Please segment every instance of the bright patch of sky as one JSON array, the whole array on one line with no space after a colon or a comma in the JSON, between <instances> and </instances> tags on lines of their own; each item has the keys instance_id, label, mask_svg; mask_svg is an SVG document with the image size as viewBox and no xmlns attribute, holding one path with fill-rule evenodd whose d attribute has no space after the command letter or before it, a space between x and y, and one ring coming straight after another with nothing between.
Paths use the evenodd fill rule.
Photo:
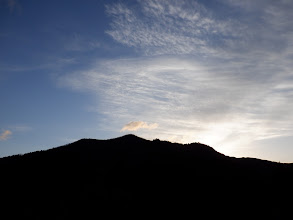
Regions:
<instances>
[{"instance_id":1,"label":"bright patch of sky","mask_svg":"<svg viewBox=\"0 0 293 220\"><path fill-rule=\"evenodd\" d=\"M223 0L199 1L177 0L117 1L37 1L5 0L0 2L0 91L1 97L0 120L0 156L15 154L54 147L71 142L80 138L91 138L106 139L123 135L129 132L148 139L162 139L181 143L200 142L210 145L224 154L240 157L245 156L285 162L293 162L292 132L293 106L293 62L293 2L284 0L276 1L253 0L241 1Z\"/></svg>"}]
</instances>

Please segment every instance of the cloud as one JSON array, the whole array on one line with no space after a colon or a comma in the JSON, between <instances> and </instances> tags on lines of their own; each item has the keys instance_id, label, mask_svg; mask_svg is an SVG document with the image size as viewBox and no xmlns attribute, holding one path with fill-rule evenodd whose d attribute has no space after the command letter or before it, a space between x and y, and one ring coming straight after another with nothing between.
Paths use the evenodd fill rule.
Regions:
<instances>
[{"instance_id":1,"label":"cloud","mask_svg":"<svg viewBox=\"0 0 293 220\"><path fill-rule=\"evenodd\" d=\"M145 122L141 121L134 121L132 122L131 122L125 125L121 130L122 131L135 131L141 129L148 129L150 130L155 129L159 126L158 125L157 123L151 123L149 124Z\"/></svg>"},{"instance_id":2,"label":"cloud","mask_svg":"<svg viewBox=\"0 0 293 220\"><path fill-rule=\"evenodd\" d=\"M112 18L111 27L106 32L116 41L126 46L134 48L145 55L180 55L184 54L195 55L203 57L211 56L233 58L246 58L246 55L263 57L269 52L285 52L287 46L292 43L292 15L293 3L289 1L276 2L274 1L248 1L244 3L237 3L236 1L224 0L218 2L223 4L221 8L213 7L208 7L196 1L163 0L161 1L151 0L149 1L138 1L137 6L130 6L126 4L119 3L108 5L107 10L108 15Z\"/></svg>"},{"instance_id":3,"label":"cloud","mask_svg":"<svg viewBox=\"0 0 293 220\"><path fill-rule=\"evenodd\" d=\"M153 58L143 58L108 60L99 61L86 70L64 75L59 78L59 84L77 90L83 91L87 90L95 94L99 103L96 111L103 115L118 130L121 123L126 124L135 115L139 118L143 118L147 121L155 121L161 125L154 132L163 139L185 142L192 142L198 140L210 144L220 143L226 140L235 142L240 139L231 138L244 133L248 140L253 140L289 134L293 127L288 121L293 118L293 104L289 101L291 96L286 96L283 91L279 91L282 78L275 75L273 80L268 78L267 74L273 74L272 70L266 68L265 64L252 69L259 73L258 77L251 77L250 72L246 67L246 62L214 63L197 62L183 58L167 57L157 57ZM150 136L155 134L150 130L145 131L144 135ZM277 113L282 110L284 118L280 118Z\"/></svg>"},{"instance_id":4,"label":"cloud","mask_svg":"<svg viewBox=\"0 0 293 220\"><path fill-rule=\"evenodd\" d=\"M154 121L161 125L154 130L144 129L137 130L140 136L152 139L156 137L163 139L185 143L199 141L216 147L221 146L239 148L247 146L252 142L277 137L291 136L293 129L293 105L291 101L293 96L293 62L293 17L291 11L293 3L283 1L279 4L274 1L257 1L257 7L252 7L253 1L241 4L234 4L235 1L225 0L219 1L221 11L194 1L153 1L138 1L133 7L122 3L107 5L107 12L111 20L111 27L106 33L122 45L135 49L137 53L135 58L97 60L84 69L60 75L58 79L59 85L81 91L90 91L98 104L93 106L96 112L104 117L106 122L100 127L120 131L121 125L133 120L134 115L147 121Z\"/></svg>"},{"instance_id":5,"label":"cloud","mask_svg":"<svg viewBox=\"0 0 293 220\"><path fill-rule=\"evenodd\" d=\"M11 130L18 132L27 132L32 130L32 128L28 126L24 125L15 125L17 126L12 126L11 127L10 126Z\"/></svg>"},{"instance_id":6,"label":"cloud","mask_svg":"<svg viewBox=\"0 0 293 220\"><path fill-rule=\"evenodd\" d=\"M121 3L109 5L107 7L107 12L112 18L111 29L106 32L115 40L125 45L136 48L148 55L172 54L201 53L213 53L215 49L206 47L210 38L216 38L218 34L222 36L225 22L218 26L203 6L194 1L139 1L139 12ZM232 35L234 31L229 34Z\"/></svg>"},{"instance_id":7,"label":"cloud","mask_svg":"<svg viewBox=\"0 0 293 220\"><path fill-rule=\"evenodd\" d=\"M3 131L0 135L0 141L2 141L7 140L12 133L10 130L7 130Z\"/></svg>"}]
</instances>

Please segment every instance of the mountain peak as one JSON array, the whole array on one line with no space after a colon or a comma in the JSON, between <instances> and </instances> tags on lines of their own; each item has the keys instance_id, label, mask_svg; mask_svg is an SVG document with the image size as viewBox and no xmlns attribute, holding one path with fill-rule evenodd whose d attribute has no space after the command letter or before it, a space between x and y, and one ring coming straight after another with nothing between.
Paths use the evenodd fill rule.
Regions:
<instances>
[{"instance_id":1,"label":"mountain peak","mask_svg":"<svg viewBox=\"0 0 293 220\"><path fill-rule=\"evenodd\" d=\"M147 141L147 140L137 136L133 134L126 134L126 135L119 137L111 139L108 140L111 141L117 141L121 142L120 141L132 143L133 142L143 141Z\"/></svg>"}]
</instances>

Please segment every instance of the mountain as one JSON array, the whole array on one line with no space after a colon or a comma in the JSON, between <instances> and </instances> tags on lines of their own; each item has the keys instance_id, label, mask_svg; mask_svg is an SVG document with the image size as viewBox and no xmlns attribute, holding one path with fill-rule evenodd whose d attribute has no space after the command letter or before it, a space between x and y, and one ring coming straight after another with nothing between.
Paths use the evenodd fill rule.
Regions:
<instances>
[{"instance_id":1,"label":"mountain","mask_svg":"<svg viewBox=\"0 0 293 220\"><path fill-rule=\"evenodd\" d=\"M293 174L293 165L273 162L251 158L236 158L225 156L206 145L195 143L185 145L157 140L149 141L130 134L122 137L108 140L83 139L67 145L43 151L8 157L0 159L1 215L6 215L5 219L112 219L116 218L139 219L151 218L206 219L224 218L229 219L285 219L291 210Z\"/></svg>"}]
</instances>

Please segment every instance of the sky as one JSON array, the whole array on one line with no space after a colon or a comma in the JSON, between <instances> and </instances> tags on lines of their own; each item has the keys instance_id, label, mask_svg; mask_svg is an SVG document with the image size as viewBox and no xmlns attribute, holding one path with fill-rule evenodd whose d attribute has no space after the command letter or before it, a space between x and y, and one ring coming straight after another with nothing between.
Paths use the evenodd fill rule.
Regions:
<instances>
[{"instance_id":1,"label":"sky","mask_svg":"<svg viewBox=\"0 0 293 220\"><path fill-rule=\"evenodd\" d=\"M293 162L293 27L293 1L289 0L197 0L133 0L129 1L91 0L52 0L48 1L28 0L0 0L0 157L47 149L70 143L82 138L108 139L131 133L150 140L157 138L173 142L184 143L200 142L211 146L216 150L229 156L240 157L252 157L280 162Z\"/></svg>"}]
</instances>

